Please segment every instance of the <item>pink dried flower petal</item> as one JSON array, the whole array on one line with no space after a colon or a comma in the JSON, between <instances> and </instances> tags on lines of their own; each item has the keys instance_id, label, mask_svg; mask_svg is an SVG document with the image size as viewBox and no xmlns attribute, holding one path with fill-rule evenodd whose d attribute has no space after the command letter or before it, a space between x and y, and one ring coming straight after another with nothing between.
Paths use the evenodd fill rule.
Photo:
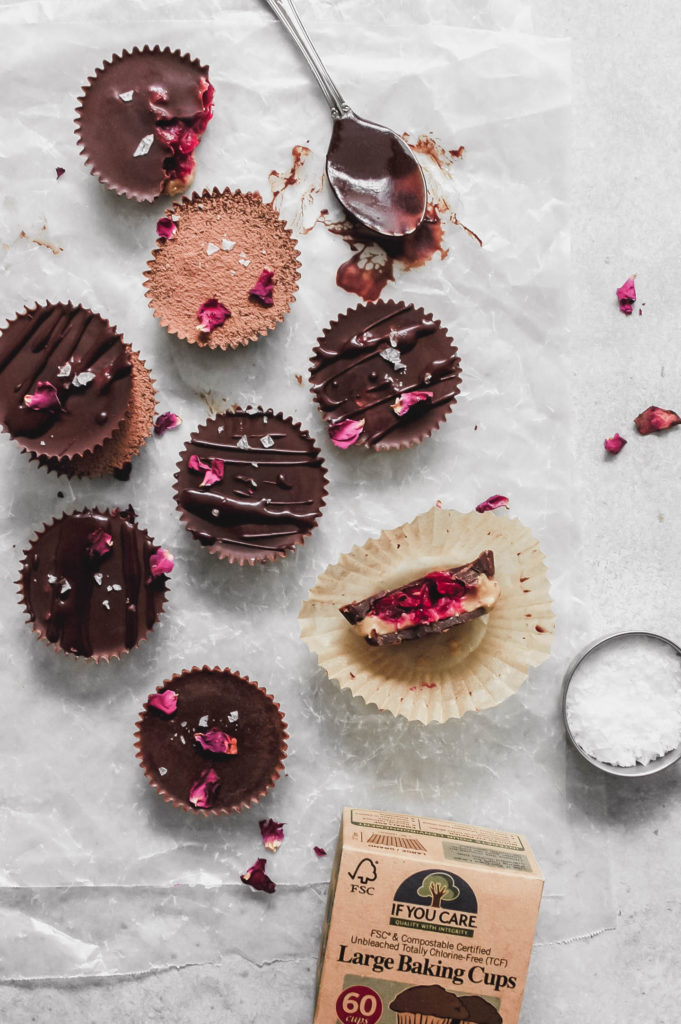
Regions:
<instances>
[{"instance_id":1,"label":"pink dried flower petal","mask_svg":"<svg viewBox=\"0 0 681 1024\"><path fill-rule=\"evenodd\" d=\"M227 318L231 316L231 311L216 299L209 299L200 306L196 316L200 325L199 330L203 333L210 333L216 328L223 324Z\"/></svg>"},{"instance_id":2,"label":"pink dried flower petal","mask_svg":"<svg viewBox=\"0 0 681 1024\"><path fill-rule=\"evenodd\" d=\"M182 419L176 414L172 412L166 412L159 415L156 420L154 426L154 435L161 436L168 430L177 428L182 423Z\"/></svg>"},{"instance_id":3,"label":"pink dried flower petal","mask_svg":"<svg viewBox=\"0 0 681 1024\"><path fill-rule=\"evenodd\" d=\"M156 692L151 694L148 699L148 706L160 712L165 715L169 716L175 713L177 709L178 697L178 693L170 689L167 689L160 692Z\"/></svg>"},{"instance_id":4,"label":"pink dried flower petal","mask_svg":"<svg viewBox=\"0 0 681 1024\"><path fill-rule=\"evenodd\" d=\"M156 228L156 233L157 237L166 240L173 239L177 232L177 223L168 217L162 217L157 221Z\"/></svg>"},{"instance_id":5,"label":"pink dried flower petal","mask_svg":"<svg viewBox=\"0 0 681 1024\"><path fill-rule=\"evenodd\" d=\"M197 455L194 454L189 457L188 463L188 467L191 471L200 472L204 472L210 469L210 465L202 461Z\"/></svg>"},{"instance_id":6,"label":"pink dried flower petal","mask_svg":"<svg viewBox=\"0 0 681 1024\"><path fill-rule=\"evenodd\" d=\"M25 406L39 411L46 410L57 411L62 409L59 398L57 389L52 383L45 381L38 381L34 392L25 395L23 401Z\"/></svg>"},{"instance_id":7,"label":"pink dried flower petal","mask_svg":"<svg viewBox=\"0 0 681 1024\"><path fill-rule=\"evenodd\" d=\"M346 419L330 426L329 431L330 437L334 445L342 449L346 449L357 442L364 428L365 421L363 418L359 420Z\"/></svg>"},{"instance_id":8,"label":"pink dried flower petal","mask_svg":"<svg viewBox=\"0 0 681 1024\"><path fill-rule=\"evenodd\" d=\"M230 736L223 731L216 728L207 730L205 733L198 733L194 734L194 741L205 751L225 755L236 755L238 751L236 738Z\"/></svg>"},{"instance_id":9,"label":"pink dried flower petal","mask_svg":"<svg viewBox=\"0 0 681 1024\"><path fill-rule=\"evenodd\" d=\"M112 536L101 528L100 527L88 534L87 541L88 539L87 555L92 559L102 558L108 554L113 545L113 540Z\"/></svg>"},{"instance_id":10,"label":"pink dried flower petal","mask_svg":"<svg viewBox=\"0 0 681 1024\"><path fill-rule=\"evenodd\" d=\"M268 849L274 852L279 848L284 838L284 834L283 827L285 823L276 822L271 818L260 820L259 825L264 846Z\"/></svg>"},{"instance_id":11,"label":"pink dried flower petal","mask_svg":"<svg viewBox=\"0 0 681 1024\"><path fill-rule=\"evenodd\" d=\"M261 272L257 282L249 291L249 295L260 300L264 305L269 306L273 305L273 287L274 271L269 268L264 268Z\"/></svg>"},{"instance_id":12,"label":"pink dried flower petal","mask_svg":"<svg viewBox=\"0 0 681 1024\"><path fill-rule=\"evenodd\" d=\"M191 787L188 800L190 804L197 808L209 809L213 806L217 792L220 785L220 779L214 769L209 767L202 772L196 782Z\"/></svg>"},{"instance_id":13,"label":"pink dried flower petal","mask_svg":"<svg viewBox=\"0 0 681 1024\"><path fill-rule=\"evenodd\" d=\"M313 846L313 849L317 857L323 857L327 855L326 851L322 848L317 846Z\"/></svg>"},{"instance_id":14,"label":"pink dried flower petal","mask_svg":"<svg viewBox=\"0 0 681 1024\"><path fill-rule=\"evenodd\" d=\"M681 419L678 414L671 410L667 410L654 406L650 406L635 418L634 422L637 430L641 435L645 435L655 432L662 431L681 423Z\"/></svg>"},{"instance_id":15,"label":"pink dried flower petal","mask_svg":"<svg viewBox=\"0 0 681 1024\"><path fill-rule=\"evenodd\" d=\"M265 874L266 859L260 857L240 878L243 883L250 886L256 890L271 893L275 891L276 887L275 883Z\"/></svg>"},{"instance_id":16,"label":"pink dried flower petal","mask_svg":"<svg viewBox=\"0 0 681 1024\"><path fill-rule=\"evenodd\" d=\"M631 315L633 309L633 305L636 300L636 294L634 277L632 276L620 287L616 290L620 311L626 315Z\"/></svg>"},{"instance_id":17,"label":"pink dried flower petal","mask_svg":"<svg viewBox=\"0 0 681 1024\"><path fill-rule=\"evenodd\" d=\"M509 508L509 499L505 496L497 494L491 496L476 506L476 512L482 513L502 507Z\"/></svg>"},{"instance_id":18,"label":"pink dried flower petal","mask_svg":"<svg viewBox=\"0 0 681 1024\"><path fill-rule=\"evenodd\" d=\"M56 167L56 179L59 180L61 176L65 174L65 168L61 167Z\"/></svg>"},{"instance_id":19,"label":"pink dried flower petal","mask_svg":"<svg viewBox=\"0 0 681 1024\"><path fill-rule=\"evenodd\" d=\"M613 454L618 454L627 443L626 439L622 438L618 432L611 437L605 440L604 443L604 447L607 452Z\"/></svg>"},{"instance_id":20,"label":"pink dried flower petal","mask_svg":"<svg viewBox=\"0 0 681 1024\"><path fill-rule=\"evenodd\" d=\"M155 578L160 576L169 574L173 570L174 564L174 558L168 550L159 547L150 557L150 568L151 578Z\"/></svg>"},{"instance_id":21,"label":"pink dried flower petal","mask_svg":"<svg viewBox=\"0 0 681 1024\"><path fill-rule=\"evenodd\" d=\"M211 459L210 463L206 463L196 455L191 455L188 461L188 468L192 471L205 473L199 487L209 487L223 479L224 473L224 460L217 458Z\"/></svg>"},{"instance_id":22,"label":"pink dried flower petal","mask_svg":"<svg viewBox=\"0 0 681 1024\"><path fill-rule=\"evenodd\" d=\"M428 391L413 391L398 395L396 401L390 405L398 416L404 416L413 405L433 398L433 393Z\"/></svg>"}]
</instances>

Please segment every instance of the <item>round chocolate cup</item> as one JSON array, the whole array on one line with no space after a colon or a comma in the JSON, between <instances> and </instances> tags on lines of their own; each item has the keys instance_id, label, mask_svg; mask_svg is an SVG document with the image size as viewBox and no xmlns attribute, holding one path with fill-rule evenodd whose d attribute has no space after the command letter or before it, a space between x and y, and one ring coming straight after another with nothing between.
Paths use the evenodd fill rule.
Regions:
<instances>
[{"instance_id":1,"label":"round chocolate cup","mask_svg":"<svg viewBox=\"0 0 681 1024\"><path fill-rule=\"evenodd\" d=\"M24 552L18 585L21 602L34 633L59 652L97 663L117 658L138 646L153 629L165 605L168 582L165 576L151 577L150 556L159 549L146 531L129 518L129 513L118 510L100 510L95 507L64 514L43 525ZM114 539L110 551L100 558L88 555L89 535L97 529L102 529Z\"/></svg>"},{"instance_id":2,"label":"round chocolate cup","mask_svg":"<svg viewBox=\"0 0 681 1024\"><path fill-rule=\"evenodd\" d=\"M277 702L257 683L227 668L214 668L204 665L177 673L157 687L156 692L171 689L178 693L177 710L169 717L149 707L147 700L136 726L135 741L136 755L150 784L164 800L183 810L206 817L237 813L257 803L272 787L280 776L287 751L287 724ZM208 728L220 728L237 739L238 754L223 756L202 751L193 740L194 734ZM222 777L213 806L208 808L196 807L188 801L189 791L204 769L212 768ZM228 716L238 711L237 720L230 722Z\"/></svg>"},{"instance_id":3,"label":"round chocolate cup","mask_svg":"<svg viewBox=\"0 0 681 1024\"><path fill-rule=\"evenodd\" d=\"M337 447L365 447L378 451L410 448L422 441L438 428L455 404L461 382L458 350L445 328L423 309L392 300L380 301L350 307L326 328L313 351L309 374L312 395L329 430L336 424L347 421L365 421L353 445L338 444ZM417 402L400 416L393 407L400 397L411 392L431 392L433 396ZM375 336L375 343L356 341L364 333ZM400 341L400 332L413 332Z\"/></svg>"},{"instance_id":4,"label":"round chocolate cup","mask_svg":"<svg viewBox=\"0 0 681 1024\"><path fill-rule=\"evenodd\" d=\"M245 345L266 335L282 322L294 302L300 276L300 255L297 241L277 212L263 202L258 194L214 188L182 199L165 213L176 222L177 230L172 239L159 239L144 272L145 293L154 315L169 332L191 344L225 350ZM231 312L225 322L208 333L201 331L197 313L200 307L209 300L217 300ZM264 269L274 270L273 304L268 306L249 294Z\"/></svg>"},{"instance_id":5,"label":"round chocolate cup","mask_svg":"<svg viewBox=\"0 0 681 1024\"><path fill-rule=\"evenodd\" d=\"M174 485L175 500L183 524L210 553L240 565L270 562L285 556L304 541L316 524L325 502L327 479L323 459L313 440L300 424L273 411L256 408L218 414L199 427L191 436L182 452ZM189 470L189 459L195 455L207 466L214 459L225 459L223 478L210 486L201 488L203 471ZM274 527L268 544L251 539L264 524ZM249 443L249 448L240 447L236 440L245 437ZM274 443L268 446L258 443L259 439L269 437Z\"/></svg>"},{"instance_id":6,"label":"round chocolate cup","mask_svg":"<svg viewBox=\"0 0 681 1024\"><path fill-rule=\"evenodd\" d=\"M213 89L208 77L209 68L181 51L147 45L113 55L89 76L78 101L75 123L80 152L91 172L104 185L121 196L141 202L151 202L163 194L173 195L190 187L194 176L193 170L184 182L166 176L164 162L174 154L171 146L163 142L155 130L172 122L187 121L200 116L204 110L203 97L208 88ZM208 102L212 111L212 92ZM206 128L198 134L200 140Z\"/></svg>"},{"instance_id":7,"label":"round chocolate cup","mask_svg":"<svg viewBox=\"0 0 681 1024\"><path fill-rule=\"evenodd\" d=\"M97 313L73 303L48 303L26 309L14 317L0 333L0 421L2 428L30 455L42 459L85 457L98 451L121 426L127 414L132 392L132 364L131 351L116 328ZM24 395L33 393L43 380L57 389L60 408L56 410L29 408L24 405ZM95 375L80 385L73 383L82 374Z\"/></svg>"}]
</instances>

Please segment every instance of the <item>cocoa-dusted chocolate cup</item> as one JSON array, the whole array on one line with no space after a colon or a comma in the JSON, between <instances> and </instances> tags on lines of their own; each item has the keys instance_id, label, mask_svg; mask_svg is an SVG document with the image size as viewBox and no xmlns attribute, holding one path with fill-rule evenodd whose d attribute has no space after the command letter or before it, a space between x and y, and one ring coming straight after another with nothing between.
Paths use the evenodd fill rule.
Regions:
<instances>
[{"instance_id":1,"label":"cocoa-dusted chocolate cup","mask_svg":"<svg viewBox=\"0 0 681 1024\"><path fill-rule=\"evenodd\" d=\"M323 460L313 440L301 426L280 414L260 409L237 409L217 416L202 425L192 434L183 451L175 479L175 499L184 526L213 554L239 564L272 561L287 554L296 546L303 543L316 523L323 507L327 481Z\"/></svg>"},{"instance_id":2,"label":"cocoa-dusted chocolate cup","mask_svg":"<svg viewBox=\"0 0 681 1024\"><path fill-rule=\"evenodd\" d=\"M212 116L214 90L208 78L209 69L186 54L166 48L144 46L114 55L89 77L79 101L76 120L76 134L86 163L101 182L120 195L140 201L152 201L162 194L175 195L191 186L195 171L194 152Z\"/></svg>"},{"instance_id":3,"label":"cocoa-dusted chocolate cup","mask_svg":"<svg viewBox=\"0 0 681 1024\"><path fill-rule=\"evenodd\" d=\"M155 544L144 529L138 526L133 509L104 511L94 508L66 514L44 526L25 551L18 582L21 598L34 632L58 651L99 662L116 658L137 646L153 628L164 606L167 588L167 573L172 569L172 558Z\"/></svg>"},{"instance_id":4,"label":"cocoa-dusted chocolate cup","mask_svg":"<svg viewBox=\"0 0 681 1024\"><path fill-rule=\"evenodd\" d=\"M227 349L247 344L272 331L289 311L298 287L300 262L297 242L279 214L256 194L214 189L183 198L166 213L176 228L171 237L159 239L145 270L145 292L155 316L169 332L190 343L205 347Z\"/></svg>"},{"instance_id":5,"label":"cocoa-dusted chocolate cup","mask_svg":"<svg viewBox=\"0 0 681 1024\"><path fill-rule=\"evenodd\" d=\"M164 799L185 810L206 816L214 816L241 811L260 800L275 783L281 773L287 750L287 726L279 706L266 691L246 677L227 669L194 666L166 680L146 702L135 732L137 756L150 783Z\"/></svg>"},{"instance_id":6,"label":"cocoa-dusted chocolate cup","mask_svg":"<svg viewBox=\"0 0 681 1024\"><path fill-rule=\"evenodd\" d=\"M312 394L327 425L332 442L339 448L363 446L377 451L411 447L429 436L441 423L454 405L460 386L460 362L456 346L441 323L414 305L391 300L363 304L348 310L329 325L318 342L311 361L310 378Z\"/></svg>"}]
</instances>

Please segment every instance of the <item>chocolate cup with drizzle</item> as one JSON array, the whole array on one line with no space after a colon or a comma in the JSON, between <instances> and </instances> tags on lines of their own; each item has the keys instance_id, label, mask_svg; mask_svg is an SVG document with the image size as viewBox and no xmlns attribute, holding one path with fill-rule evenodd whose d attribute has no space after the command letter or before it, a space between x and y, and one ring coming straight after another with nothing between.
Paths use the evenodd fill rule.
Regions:
<instances>
[{"instance_id":1,"label":"chocolate cup with drizzle","mask_svg":"<svg viewBox=\"0 0 681 1024\"><path fill-rule=\"evenodd\" d=\"M155 625L166 600L167 577L153 574L150 559L158 548L143 528L137 526L133 510L103 510L95 508L66 514L44 526L25 551L18 582L21 598L34 632L58 651L99 662L116 658L137 646Z\"/></svg>"},{"instance_id":2,"label":"chocolate cup with drizzle","mask_svg":"<svg viewBox=\"0 0 681 1024\"><path fill-rule=\"evenodd\" d=\"M210 553L237 564L269 562L286 555L296 546L303 543L315 525L323 507L327 481L323 460L313 440L301 426L280 414L259 409L240 409L218 415L198 428L183 450L175 480L175 498L183 524Z\"/></svg>"},{"instance_id":3,"label":"chocolate cup with drizzle","mask_svg":"<svg viewBox=\"0 0 681 1024\"><path fill-rule=\"evenodd\" d=\"M311 359L310 378L312 394L328 427L331 438L338 447L362 446L379 451L412 447L427 437L440 425L455 403L460 384L460 362L455 344L439 321L413 305L391 300L360 305L351 309L330 324L319 340Z\"/></svg>"}]
</instances>

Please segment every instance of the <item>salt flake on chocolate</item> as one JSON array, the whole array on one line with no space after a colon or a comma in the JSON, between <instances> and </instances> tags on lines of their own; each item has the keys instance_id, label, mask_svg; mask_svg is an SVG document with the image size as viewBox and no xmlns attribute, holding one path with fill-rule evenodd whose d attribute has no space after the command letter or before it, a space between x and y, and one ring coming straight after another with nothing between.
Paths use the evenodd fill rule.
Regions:
<instances>
[{"instance_id":1,"label":"salt flake on chocolate","mask_svg":"<svg viewBox=\"0 0 681 1024\"><path fill-rule=\"evenodd\" d=\"M242 435L237 442L236 447L242 450L248 450L250 447L247 435Z\"/></svg>"},{"instance_id":2,"label":"salt flake on chocolate","mask_svg":"<svg viewBox=\"0 0 681 1024\"><path fill-rule=\"evenodd\" d=\"M210 256L215 254L220 251L218 246L213 243L208 243L206 247L206 253Z\"/></svg>"},{"instance_id":3,"label":"salt flake on chocolate","mask_svg":"<svg viewBox=\"0 0 681 1024\"><path fill-rule=\"evenodd\" d=\"M276 852L281 845L284 838L284 833L283 828L285 823L276 822L271 818L259 820L259 825L262 837L263 845L272 852Z\"/></svg>"},{"instance_id":4,"label":"salt flake on chocolate","mask_svg":"<svg viewBox=\"0 0 681 1024\"><path fill-rule=\"evenodd\" d=\"M235 246L235 242L225 238L223 238L221 242L221 247L223 251L231 251Z\"/></svg>"},{"instance_id":5,"label":"salt flake on chocolate","mask_svg":"<svg viewBox=\"0 0 681 1024\"><path fill-rule=\"evenodd\" d=\"M266 435L262 437L261 436L260 441L261 445L265 448L268 449L274 446L274 439L270 435Z\"/></svg>"},{"instance_id":6,"label":"salt flake on chocolate","mask_svg":"<svg viewBox=\"0 0 681 1024\"><path fill-rule=\"evenodd\" d=\"M119 93L119 99L126 103L132 100L134 94L134 90L130 90L123 93Z\"/></svg>"},{"instance_id":7,"label":"salt flake on chocolate","mask_svg":"<svg viewBox=\"0 0 681 1024\"><path fill-rule=\"evenodd\" d=\"M154 137L153 133L142 138L133 154L133 157L140 157L148 154L154 142Z\"/></svg>"},{"instance_id":8,"label":"salt flake on chocolate","mask_svg":"<svg viewBox=\"0 0 681 1024\"><path fill-rule=\"evenodd\" d=\"M95 379L95 374L90 371L83 371L73 377L71 383L73 387L80 388L85 387Z\"/></svg>"},{"instance_id":9,"label":"salt flake on chocolate","mask_svg":"<svg viewBox=\"0 0 681 1024\"><path fill-rule=\"evenodd\" d=\"M240 878L243 883L258 891L263 891L270 894L274 892L276 888L275 883L265 874L266 859L260 857Z\"/></svg>"},{"instance_id":10,"label":"salt flake on chocolate","mask_svg":"<svg viewBox=\"0 0 681 1024\"><path fill-rule=\"evenodd\" d=\"M402 371L406 370L406 366L401 359L400 353L397 348L390 347L380 351L378 354L387 362L392 365L395 370Z\"/></svg>"}]
</instances>

